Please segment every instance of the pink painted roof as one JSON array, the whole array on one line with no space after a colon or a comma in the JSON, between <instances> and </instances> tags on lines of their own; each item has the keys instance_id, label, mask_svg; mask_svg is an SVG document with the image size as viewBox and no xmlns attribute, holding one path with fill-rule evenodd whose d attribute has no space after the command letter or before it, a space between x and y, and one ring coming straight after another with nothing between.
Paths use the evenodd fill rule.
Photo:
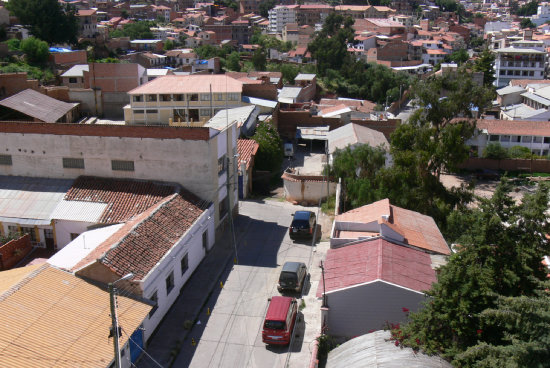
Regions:
<instances>
[{"instance_id":1,"label":"pink painted roof","mask_svg":"<svg viewBox=\"0 0 550 368\"><path fill-rule=\"evenodd\" d=\"M325 272L326 292L338 290L378 280L384 281L420 292L430 289L432 283L436 281L436 274L431 265L432 263L430 255L424 252L389 242L383 239L376 239L355 244L328 250L324 264ZM321 279L316 293L317 297L321 297L323 290L323 280Z\"/></svg>"},{"instance_id":2,"label":"pink painted roof","mask_svg":"<svg viewBox=\"0 0 550 368\"><path fill-rule=\"evenodd\" d=\"M379 201L357 208L336 216L335 221L344 222L369 223L374 221L385 224L404 237L407 244L433 252L446 255L450 254L450 249L432 217L413 211L391 205L388 199L384 199ZM390 216L387 221L381 218L386 215Z\"/></svg>"}]
</instances>

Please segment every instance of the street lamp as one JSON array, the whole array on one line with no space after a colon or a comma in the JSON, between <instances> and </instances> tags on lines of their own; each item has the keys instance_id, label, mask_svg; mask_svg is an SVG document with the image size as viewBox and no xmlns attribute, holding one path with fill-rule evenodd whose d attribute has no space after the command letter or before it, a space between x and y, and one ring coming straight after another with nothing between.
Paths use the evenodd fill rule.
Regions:
<instances>
[{"instance_id":1,"label":"street lamp","mask_svg":"<svg viewBox=\"0 0 550 368\"><path fill-rule=\"evenodd\" d=\"M121 358L119 344L119 331L117 315L117 308L115 298L115 290L114 285L120 281L129 279L133 277L133 273L128 273L128 274L117 280L111 283L108 283L108 288L110 296L110 305L112 324L112 332L114 344L115 368L121 368Z\"/></svg>"}]
</instances>

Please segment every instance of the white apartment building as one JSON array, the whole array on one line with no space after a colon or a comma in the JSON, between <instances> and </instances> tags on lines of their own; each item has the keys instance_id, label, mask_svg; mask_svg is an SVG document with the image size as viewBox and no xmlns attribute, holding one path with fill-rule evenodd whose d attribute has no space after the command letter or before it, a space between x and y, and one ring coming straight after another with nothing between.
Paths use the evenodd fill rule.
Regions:
<instances>
[{"instance_id":1,"label":"white apartment building","mask_svg":"<svg viewBox=\"0 0 550 368\"><path fill-rule=\"evenodd\" d=\"M297 17L296 10L298 6L294 5L288 6L281 5L275 7L268 12L269 22L268 33L274 33L281 34L285 25L288 23L297 23Z\"/></svg>"},{"instance_id":2,"label":"white apartment building","mask_svg":"<svg viewBox=\"0 0 550 368\"><path fill-rule=\"evenodd\" d=\"M531 21L538 26L543 24L550 20L550 4L546 2L542 2L544 3L539 3L537 11L537 14L531 17Z\"/></svg>"},{"instance_id":3,"label":"white apartment building","mask_svg":"<svg viewBox=\"0 0 550 368\"><path fill-rule=\"evenodd\" d=\"M509 81L513 79L544 79L547 60L547 55L545 51L541 50L538 44L533 44L534 41L516 41L511 43L511 47L494 50L496 55L495 64L495 86L500 87L508 85ZM531 47L523 47L528 43Z\"/></svg>"}]
</instances>

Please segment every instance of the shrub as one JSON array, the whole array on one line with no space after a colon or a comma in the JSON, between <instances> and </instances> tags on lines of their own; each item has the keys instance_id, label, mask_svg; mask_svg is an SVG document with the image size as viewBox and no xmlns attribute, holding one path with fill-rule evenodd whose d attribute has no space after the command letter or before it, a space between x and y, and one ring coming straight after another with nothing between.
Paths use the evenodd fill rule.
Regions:
<instances>
[{"instance_id":1,"label":"shrub","mask_svg":"<svg viewBox=\"0 0 550 368\"><path fill-rule=\"evenodd\" d=\"M498 160L507 158L509 156L507 150L498 143L489 143L483 152L483 157L485 158L494 159L498 159Z\"/></svg>"}]
</instances>

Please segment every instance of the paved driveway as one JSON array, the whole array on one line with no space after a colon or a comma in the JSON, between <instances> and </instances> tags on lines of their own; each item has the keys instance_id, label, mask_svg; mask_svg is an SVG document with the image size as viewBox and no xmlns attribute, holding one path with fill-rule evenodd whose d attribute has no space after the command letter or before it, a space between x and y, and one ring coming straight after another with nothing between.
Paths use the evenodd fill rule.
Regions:
<instances>
[{"instance_id":1,"label":"paved driveway","mask_svg":"<svg viewBox=\"0 0 550 368\"><path fill-rule=\"evenodd\" d=\"M312 249L310 242L294 243L288 238L288 230L294 211L303 208L286 202L268 201L264 203L246 201L240 203L240 216L246 218L236 234L239 242L238 263L233 265L221 287L216 288L199 318L200 322L193 327L173 365L175 367L305 367L309 363L312 344L320 329L320 302L314 297L320 276L319 259L324 258L328 244L323 242ZM279 272L285 261L300 261L307 264L311 275L310 281L304 292L304 306L299 313L300 321L295 332L291 348L266 346L261 340L261 329L267 306L267 298L279 294L276 288Z\"/></svg>"}]
</instances>

